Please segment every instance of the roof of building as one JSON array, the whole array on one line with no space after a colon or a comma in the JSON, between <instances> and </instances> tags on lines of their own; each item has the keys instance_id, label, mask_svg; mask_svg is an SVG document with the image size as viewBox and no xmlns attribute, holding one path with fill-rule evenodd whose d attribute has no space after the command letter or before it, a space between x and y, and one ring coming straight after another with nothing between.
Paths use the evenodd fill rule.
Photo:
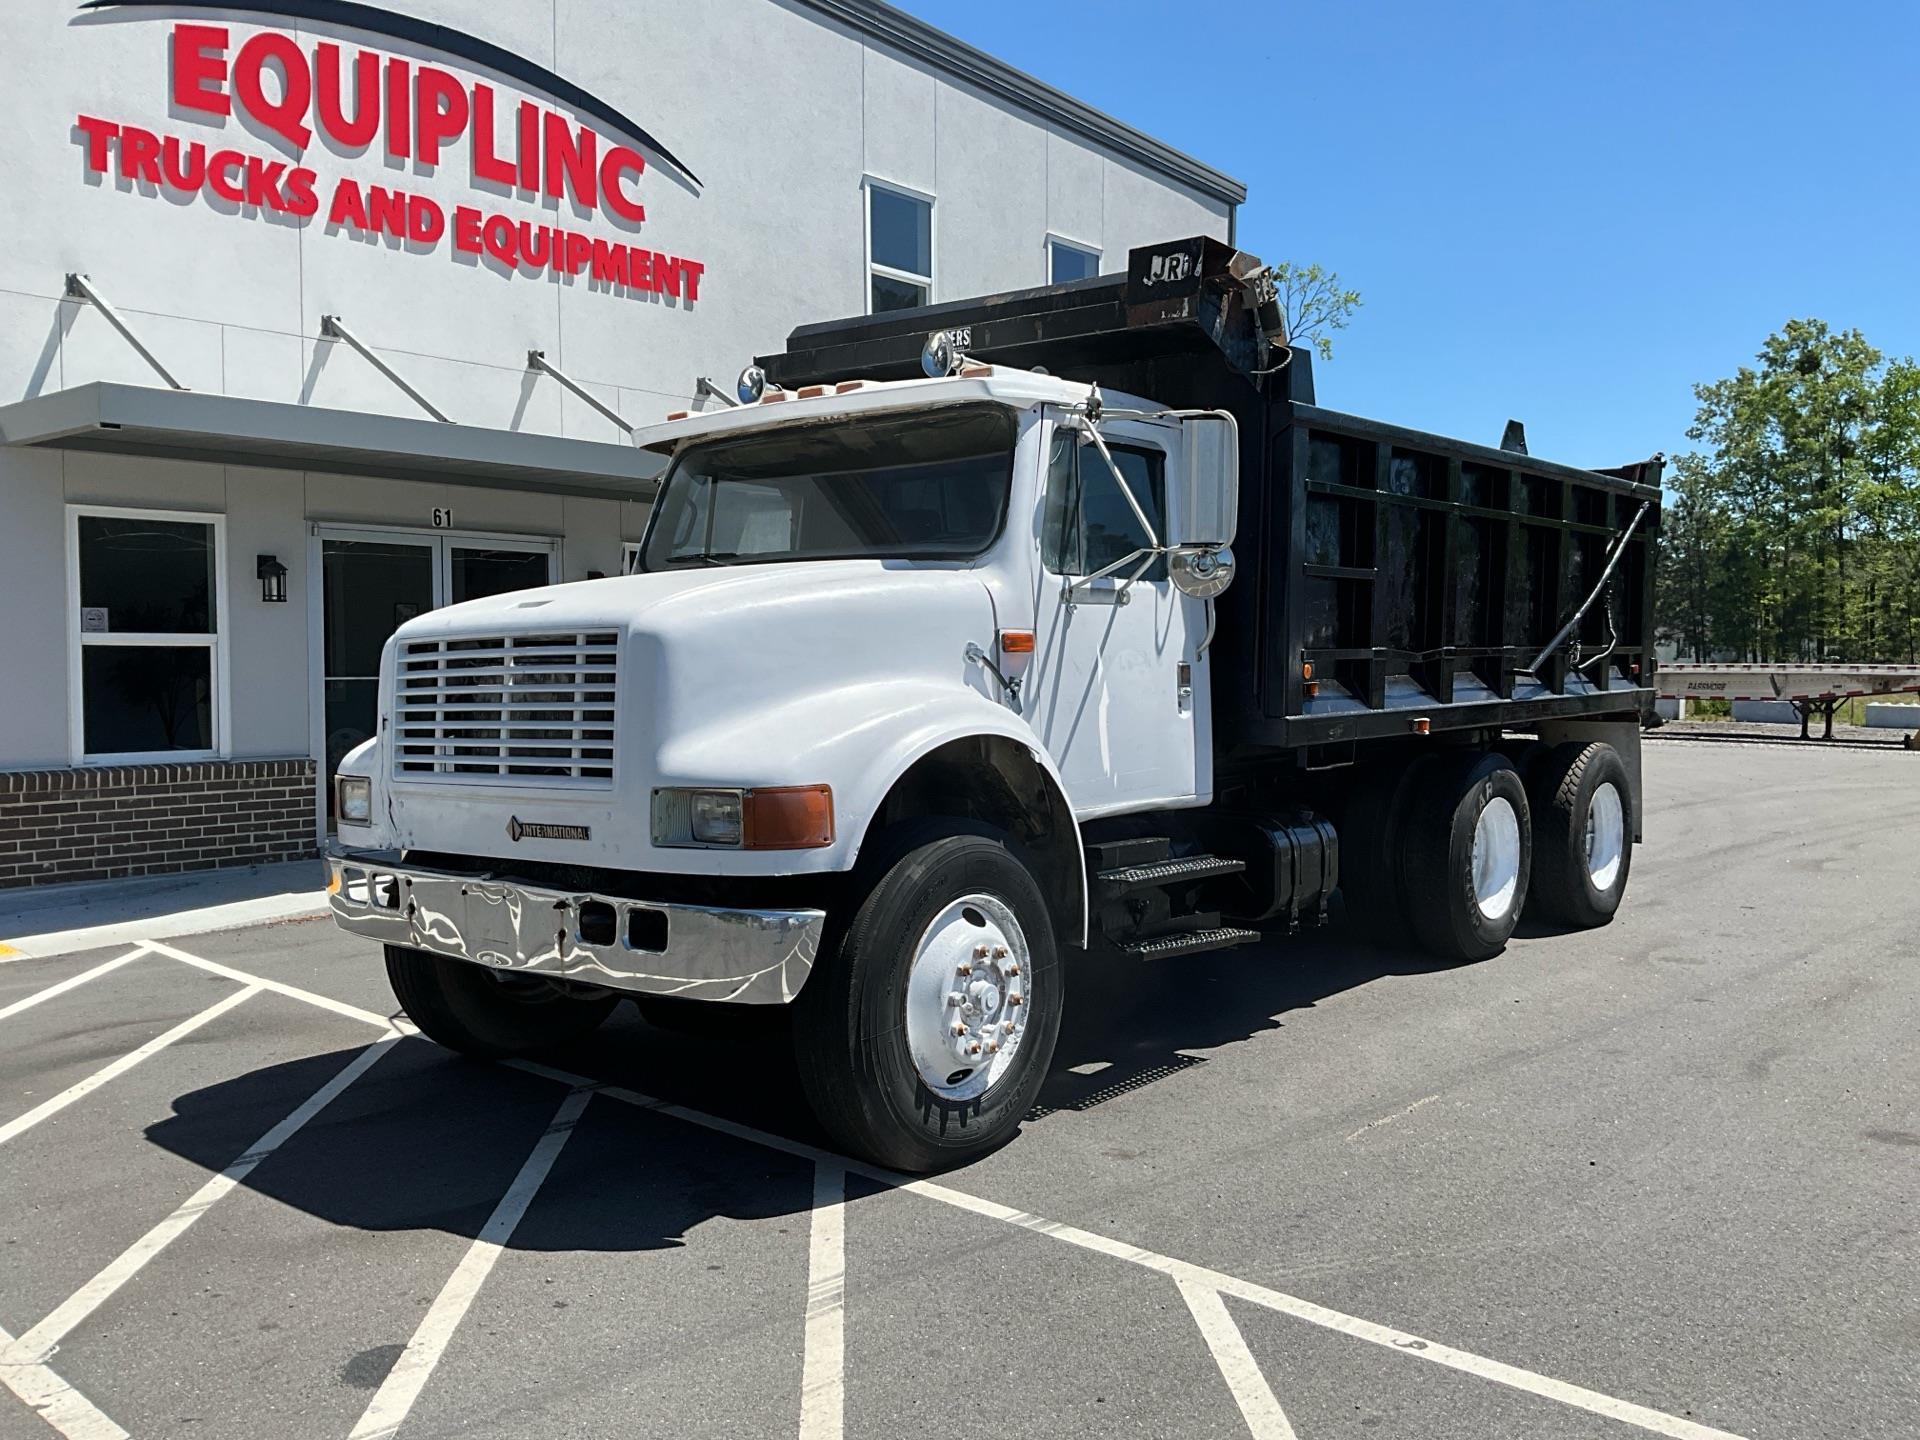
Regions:
<instances>
[{"instance_id":1,"label":"roof of building","mask_svg":"<svg viewBox=\"0 0 1920 1440\"><path fill-rule=\"evenodd\" d=\"M1248 193L1242 182L881 0L798 0L803 5L909 57L932 66L987 93L1013 103L1128 159L1218 200L1238 206Z\"/></svg>"}]
</instances>

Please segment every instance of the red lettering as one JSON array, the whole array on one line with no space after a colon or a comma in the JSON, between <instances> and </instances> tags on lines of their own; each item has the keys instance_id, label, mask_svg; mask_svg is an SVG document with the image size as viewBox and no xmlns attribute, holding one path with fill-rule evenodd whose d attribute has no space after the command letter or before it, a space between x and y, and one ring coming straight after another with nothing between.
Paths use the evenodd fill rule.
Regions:
<instances>
[{"instance_id":1,"label":"red lettering","mask_svg":"<svg viewBox=\"0 0 1920 1440\"><path fill-rule=\"evenodd\" d=\"M207 150L203 143L195 142L185 146L179 138L170 136L163 140L161 155L162 172L167 184L179 190L191 192L200 190L205 182L207 166Z\"/></svg>"},{"instance_id":2,"label":"red lettering","mask_svg":"<svg viewBox=\"0 0 1920 1440\"><path fill-rule=\"evenodd\" d=\"M595 280L625 287L628 283L628 246L612 243L596 238L592 243L592 275Z\"/></svg>"},{"instance_id":3,"label":"red lettering","mask_svg":"<svg viewBox=\"0 0 1920 1440\"><path fill-rule=\"evenodd\" d=\"M538 190L540 185L540 149L539 132L540 112L537 106L528 101L521 101L517 111L519 158L519 186L530 192Z\"/></svg>"},{"instance_id":4,"label":"red lettering","mask_svg":"<svg viewBox=\"0 0 1920 1440\"><path fill-rule=\"evenodd\" d=\"M231 114L231 98L220 86L227 78L226 50L229 43L229 32L225 27L177 23L172 34L172 101L176 107L224 116Z\"/></svg>"},{"instance_id":5,"label":"red lettering","mask_svg":"<svg viewBox=\"0 0 1920 1440\"><path fill-rule=\"evenodd\" d=\"M546 175L546 194L563 199L569 189L580 204L590 210L598 205L596 168L597 136L593 131L573 125L560 115L548 112L544 118L544 164Z\"/></svg>"},{"instance_id":6,"label":"red lettering","mask_svg":"<svg viewBox=\"0 0 1920 1440\"><path fill-rule=\"evenodd\" d=\"M363 196L358 183L351 179L342 178L337 184L329 210L328 221L329 225L350 224L363 231L369 227Z\"/></svg>"},{"instance_id":7,"label":"red lettering","mask_svg":"<svg viewBox=\"0 0 1920 1440\"><path fill-rule=\"evenodd\" d=\"M283 213L287 208L280 190L280 181L288 167L284 161L267 161L251 156L247 159L245 193L249 204L270 208Z\"/></svg>"},{"instance_id":8,"label":"red lettering","mask_svg":"<svg viewBox=\"0 0 1920 1440\"><path fill-rule=\"evenodd\" d=\"M377 233L385 233L400 237L405 236L407 225L405 192L376 185L368 187L367 198L368 228Z\"/></svg>"},{"instance_id":9,"label":"red lettering","mask_svg":"<svg viewBox=\"0 0 1920 1440\"><path fill-rule=\"evenodd\" d=\"M297 148L304 148L312 138L312 130L303 122L312 100L312 79L305 56L293 38L277 31L262 31L247 40L235 60L233 76L234 91L246 111ZM277 60L283 77L282 95L277 101L268 96L261 81L267 62Z\"/></svg>"},{"instance_id":10,"label":"red lettering","mask_svg":"<svg viewBox=\"0 0 1920 1440\"><path fill-rule=\"evenodd\" d=\"M458 137L466 127L470 105L465 88L453 75L433 67L422 66L416 75L417 158L426 165L439 165L442 144Z\"/></svg>"},{"instance_id":11,"label":"red lettering","mask_svg":"<svg viewBox=\"0 0 1920 1440\"><path fill-rule=\"evenodd\" d=\"M388 59L386 74L386 108L387 154L395 158L410 159L412 133L410 95L410 65L404 60Z\"/></svg>"},{"instance_id":12,"label":"red lettering","mask_svg":"<svg viewBox=\"0 0 1920 1440\"><path fill-rule=\"evenodd\" d=\"M233 150L219 150L210 157L207 168L207 184L219 197L235 204L246 204L246 195L238 181L228 178L228 171L239 171L244 168L245 158L241 153Z\"/></svg>"},{"instance_id":13,"label":"red lettering","mask_svg":"<svg viewBox=\"0 0 1920 1440\"><path fill-rule=\"evenodd\" d=\"M482 83L475 83L472 94L472 170L475 178L504 186L513 186L517 173L512 163L499 157L495 149L494 112L495 93L492 87Z\"/></svg>"},{"instance_id":14,"label":"red lettering","mask_svg":"<svg viewBox=\"0 0 1920 1440\"><path fill-rule=\"evenodd\" d=\"M313 170L302 167L294 169L287 174L284 185L285 209L287 213L301 217L310 217L317 213L318 203L315 187L318 177Z\"/></svg>"},{"instance_id":15,"label":"red lettering","mask_svg":"<svg viewBox=\"0 0 1920 1440\"><path fill-rule=\"evenodd\" d=\"M407 204L407 237L414 242L430 244L438 241L445 232L445 217L442 208L432 199L422 196L409 196Z\"/></svg>"},{"instance_id":16,"label":"red lettering","mask_svg":"<svg viewBox=\"0 0 1920 1440\"><path fill-rule=\"evenodd\" d=\"M565 256L563 267L569 273L577 274L590 259L592 252L592 243L587 236L576 232L565 232Z\"/></svg>"},{"instance_id":17,"label":"red lettering","mask_svg":"<svg viewBox=\"0 0 1920 1440\"><path fill-rule=\"evenodd\" d=\"M514 244L515 232L513 222L505 215L495 214L487 218L483 234L486 252L510 268L517 268L519 256Z\"/></svg>"},{"instance_id":18,"label":"red lettering","mask_svg":"<svg viewBox=\"0 0 1920 1440\"><path fill-rule=\"evenodd\" d=\"M454 213L454 244L456 249L464 253L480 253L483 247L480 224L482 216L480 211L470 206L456 206Z\"/></svg>"},{"instance_id":19,"label":"red lettering","mask_svg":"<svg viewBox=\"0 0 1920 1440\"><path fill-rule=\"evenodd\" d=\"M143 180L158 187L161 183L158 159L160 146L158 137L149 131L131 126L124 126L121 131L118 150L118 170L122 178Z\"/></svg>"},{"instance_id":20,"label":"red lettering","mask_svg":"<svg viewBox=\"0 0 1920 1440\"><path fill-rule=\"evenodd\" d=\"M684 259L680 261L685 289L685 298L689 303L698 302L700 282L704 272L704 263Z\"/></svg>"},{"instance_id":21,"label":"red lettering","mask_svg":"<svg viewBox=\"0 0 1920 1440\"><path fill-rule=\"evenodd\" d=\"M108 163L108 142L119 134L120 128L116 123L82 114L76 117L76 128L86 136L88 169L96 173L105 173Z\"/></svg>"},{"instance_id":22,"label":"red lettering","mask_svg":"<svg viewBox=\"0 0 1920 1440\"><path fill-rule=\"evenodd\" d=\"M356 110L352 119L347 118L344 105L341 46L331 42L321 42L316 48L316 100L319 125L330 137L343 146L356 149L369 145L377 133L380 119L379 98L380 58L377 53L364 50L357 52L354 64Z\"/></svg>"},{"instance_id":23,"label":"red lettering","mask_svg":"<svg viewBox=\"0 0 1920 1440\"><path fill-rule=\"evenodd\" d=\"M614 146L607 151L599 170L599 183L606 207L619 217L635 223L645 221L645 209L642 204L629 200L621 188L620 179L623 174L630 173L637 177L645 171L645 161L641 155L626 146Z\"/></svg>"},{"instance_id":24,"label":"red lettering","mask_svg":"<svg viewBox=\"0 0 1920 1440\"><path fill-rule=\"evenodd\" d=\"M553 252L552 231L548 226L521 220L518 229L518 247L525 263L536 269L543 268L549 264Z\"/></svg>"},{"instance_id":25,"label":"red lettering","mask_svg":"<svg viewBox=\"0 0 1920 1440\"><path fill-rule=\"evenodd\" d=\"M645 249L635 248L630 271L632 288L655 292L659 287L654 263L661 258L657 253Z\"/></svg>"}]
</instances>

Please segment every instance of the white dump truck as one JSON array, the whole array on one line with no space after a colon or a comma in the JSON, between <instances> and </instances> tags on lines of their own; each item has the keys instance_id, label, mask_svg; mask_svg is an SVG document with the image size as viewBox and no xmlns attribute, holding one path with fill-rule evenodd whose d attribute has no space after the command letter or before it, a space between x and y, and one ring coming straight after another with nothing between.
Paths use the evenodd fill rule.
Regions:
<instances>
[{"instance_id":1,"label":"white dump truck","mask_svg":"<svg viewBox=\"0 0 1920 1440\"><path fill-rule=\"evenodd\" d=\"M564 1047L630 996L647 1008L785 1006L805 1091L824 1125L850 1152L907 1171L948 1166L1006 1140L1035 1102L1073 983L1099 986L1103 966L1168 962L1326 921L1336 896L1374 932L1461 961L1492 957L1526 911L1567 927L1605 923L1622 900L1641 813L1637 735L1651 675L1650 596L1659 460L1599 473L1531 459L1515 426L1496 450L1319 409L1307 353L1286 345L1265 271L1249 256L1198 238L1134 251L1127 275L807 328L741 375L741 405L673 417L636 438L669 458L634 573L463 603L407 621L384 649L377 735L340 765L330 883L338 923L383 944L395 995L425 1036L478 1058Z\"/></svg>"}]
</instances>

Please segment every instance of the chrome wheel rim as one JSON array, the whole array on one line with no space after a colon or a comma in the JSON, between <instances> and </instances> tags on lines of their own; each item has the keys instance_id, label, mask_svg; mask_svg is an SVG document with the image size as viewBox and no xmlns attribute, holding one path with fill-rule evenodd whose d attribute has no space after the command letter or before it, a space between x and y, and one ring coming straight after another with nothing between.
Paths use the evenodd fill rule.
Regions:
<instances>
[{"instance_id":1,"label":"chrome wheel rim","mask_svg":"<svg viewBox=\"0 0 1920 1440\"><path fill-rule=\"evenodd\" d=\"M908 1046L917 1076L930 1092L945 1100L962 1101L978 1098L1007 1073L1026 1033L1032 981L1029 944L1018 921L1007 904L988 894L969 894L951 902L936 915L917 942L907 981L904 1022Z\"/></svg>"},{"instance_id":2,"label":"chrome wheel rim","mask_svg":"<svg viewBox=\"0 0 1920 1440\"><path fill-rule=\"evenodd\" d=\"M1518 897L1521 848L1521 832L1518 814L1509 800L1496 795L1482 810L1476 821L1471 853L1471 868L1475 902L1482 916L1491 921L1502 921L1513 909Z\"/></svg>"},{"instance_id":3,"label":"chrome wheel rim","mask_svg":"<svg viewBox=\"0 0 1920 1440\"><path fill-rule=\"evenodd\" d=\"M1618 878L1625 854L1624 804L1614 783L1606 782L1597 787L1590 799L1585 828L1585 856L1589 881L1597 891L1609 891Z\"/></svg>"}]
</instances>

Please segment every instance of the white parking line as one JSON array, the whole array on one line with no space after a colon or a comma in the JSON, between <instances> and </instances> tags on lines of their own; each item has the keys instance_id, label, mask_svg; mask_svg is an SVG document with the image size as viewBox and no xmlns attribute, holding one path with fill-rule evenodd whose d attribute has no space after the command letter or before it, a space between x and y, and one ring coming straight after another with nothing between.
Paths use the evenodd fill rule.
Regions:
<instances>
[{"instance_id":1,"label":"white parking line","mask_svg":"<svg viewBox=\"0 0 1920 1440\"><path fill-rule=\"evenodd\" d=\"M1677 1440L1743 1440L1737 1435L1419 1337L1216 1271L977 1197L947 1186L874 1167L732 1121L535 1062L508 1061L513 1068L629 1103L818 1164L823 1161L878 1183L1006 1223L1249 1302L1393 1350ZM387 1027L387 1018L221 966L218 972ZM153 949L195 963L195 958L157 943Z\"/></svg>"},{"instance_id":2,"label":"white parking line","mask_svg":"<svg viewBox=\"0 0 1920 1440\"><path fill-rule=\"evenodd\" d=\"M1175 1281L1255 1440L1298 1440L1295 1433L1217 1290L1183 1279Z\"/></svg>"},{"instance_id":3,"label":"white parking line","mask_svg":"<svg viewBox=\"0 0 1920 1440\"><path fill-rule=\"evenodd\" d=\"M0 1021L70 991L94 979L114 971L149 952L146 946L141 945L126 954L62 981L0 1009Z\"/></svg>"},{"instance_id":4,"label":"white parking line","mask_svg":"<svg viewBox=\"0 0 1920 1440\"><path fill-rule=\"evenodd\" d=\"M0 1128L0 1144L4 1144L155 1054L259 993L266 986L256 983L230 995L117 1060Z\"/></svg>"},{"instance_id":5,"label":"white parking line","mask_svg":"<svg viewBox=\"0 0 1920 1440\"><path fill-rule=\"evenodd\" d=\"M809 1281L805 1323L800 1440L840 1440L844 1430L844 1329L845 1263L844 1248L845 1170L841 1164L824 1160L816 1161L809 1247Z\"/></svg>"},{"instance_id":6,"label":"white parking line","mask_svg":"<svg viewBox=\"0 0 1920 1440\"><path fill-rule=\"evenodd\" d=\"M0 1364L45 1360L68 1334L197 1221L208 1210L386 1054L399 1035L396 1031L374 1042L361 1051L330 1080L259 1139L250 1148L30 1330L0 1350Z\"/></svg>"},{"instance_id":7,"label":"white parking line","mask_svg":"<svg viewBox=\"0 0 1920 1440\"><path fill-rule=\"evenodd\" d=\"M440 1293L350 1435L349 1440L386 1440L403 1424L457 1328L573 1130L593 1091L584 1087L569 1092L508 1190Z\"/></svg>"},{"instance_id":8,"label":"white parking line","mask_svg":"<svg viewBox=\"0 0 1920 1440\"><path fill-rule=\"evenodd\" d=\"M161 942L148 940L143 943L151 950L217 975L254 986L331 1011L342 1016L384 1028L396 1029L405 1034L417 1033L404 1016L385 1016L313 991L248 973L209 959L193 955Z\"/></svg>"},{"instance_id":9,"label":"white parking line","mask_svg":"<svg viewBox=\"0 0 1920 1440\"><path fill-rule=\"evenodd\" d=\"M0 1381L49 1425L69 1440L129 1440L128 1433L44 1364L16 1361L5 1358L15 1343L12 1336L0 1328Z\"/></svg>"}]
</instances>

